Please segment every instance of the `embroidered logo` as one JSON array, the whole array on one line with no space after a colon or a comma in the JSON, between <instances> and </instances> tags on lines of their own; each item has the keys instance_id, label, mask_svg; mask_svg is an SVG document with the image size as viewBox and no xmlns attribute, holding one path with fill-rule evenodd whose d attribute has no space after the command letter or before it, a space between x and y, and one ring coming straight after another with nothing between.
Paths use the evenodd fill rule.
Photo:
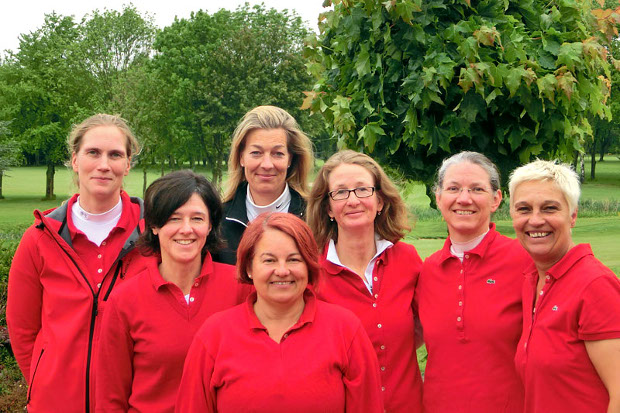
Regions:
<instances>
[{"instance_id":1,"label":"embroidered logo","mask_svg":"<svg viewBox=\"0 0 620 413\"><path fill-rule=\"evenodd\" d=\"M558 307L559 306L555 305L552 307L552 311L558 311Z\"/></svg>"},{"instance_id":2,"label":"embroidered logo","mask_svg":"<svg viewBox=\"0 0 620 413\"><path fill-rule=\"evenodd\" d=\"M485 282L488 284L494 284L497 282L493 279L489 279Z\"/></svg>"}]
</instances>

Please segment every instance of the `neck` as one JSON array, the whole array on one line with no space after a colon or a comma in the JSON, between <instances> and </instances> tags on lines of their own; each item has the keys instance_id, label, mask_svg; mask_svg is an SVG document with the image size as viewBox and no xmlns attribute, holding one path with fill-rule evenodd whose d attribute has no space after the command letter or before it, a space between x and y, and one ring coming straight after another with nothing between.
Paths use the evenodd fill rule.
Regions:
<instances>
[{"instance_id":1,"label":"neck","mask_svg":"<svg viewBox=\"0 0 620 413\"><path fill-rule=\"evenodd\" d=\"M201 260L198 259L187 263L179 263L168 260L163 260L159 265L159 271L163 279L176 285L183 292L184 296L190 292L194 279L199 276L202 264Z\"/></svg>"},{"instance_id":2,"label":"neck","mask_svg":"<svg viewBox=\"0 0 620 413\"><path fill-rule=\"evenodd\" d=\"M265 326L270 337L275 341L279 343L282 337L291 327L297 323L305 307L305 303L302 295L293 303L270 303L263 299L259 295L254 305L254 312L261 323Z\"/></svg>"},{"instance_id":3,"label":"neck","mask_svg":"<svg viewBox=\"0 0 620 413\"><path fill-rule=\"evenodd\" d=\"M547 271L563 258L574 245L572 239L567 249L562 253L557 256L552 257L547 259L537 259L533 257L535 265L539 275L539 279L545 277Z\"/></svg>"},{"instance_id":4,"label":"neck","mask_svg":"<svg viewBox=\"0 0 620 413\"><path fill-rule=\"evenodd\" d=\"M449 231L450 239L455 242L464 243L468 242L478 237L488 231L490 227L490 222L487 222L484 226L478 228L474 231L468 232L463 233L450 228L449 227Z\"/></svg>"},{"instance_id":5,"label":"neck","mask_svg":"<svg viewBox=\"0 0 620 413\"><path fill-rule=\"evenodd\" d=\"M285 187L284 185L278 192L274 193L259 193L254 191L250 187L250 193L252 197L252 200L256 206L264 206L268 205L272 203L281 196L284 191Z\"/></svg>"},{"instance_id":6,"label":"neck","mask_svg":"<svg viewBox=\"0 0 620 413\"><path fill-rule=\"evenodd\" d=\"M335 246L338 257L343 265L354 270L359 274L363 274L366 267L372 258L376 253L376 249L374 227L364 228L358 231L343 231L340 227L338 230L338 238Z\"/></svg>"},{"instance_id":7,"label":"neck","mask_svg":"<svg viewBox=\"0 0 620 413\"><path fill-rule=\"evenodd\" d=\"M80 193L80 197L79 204L82 209L89 213L94 214L100 214L106 212L110 210L119 202L120 198L120 190L115 196L104 198L106 199L99 199L94 197L87 193Z\"/></svg>"}]
</instances>

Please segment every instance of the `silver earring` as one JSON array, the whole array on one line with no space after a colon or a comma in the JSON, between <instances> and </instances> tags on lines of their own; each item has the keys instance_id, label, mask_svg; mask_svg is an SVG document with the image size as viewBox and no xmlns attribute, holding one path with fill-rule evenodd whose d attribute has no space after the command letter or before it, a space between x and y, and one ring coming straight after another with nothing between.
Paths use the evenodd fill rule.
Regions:
<instances>
[{"instance_id":1,"label":"silver earring","mask_svg":"<svg viewBox=\"0 0 620 413\"><path fill-rule=\"evenodd\" d=\"M379 211L378 211L377 215L380 216L382 212L381 210Z\"/></svg>"},{"instance_id":2,"label":"silver earring","mask_svg":"<svg viewBox=\"0 0 620 413\"><path fill-rule=\"evenodd\" d=\"M251 280L253 278L251 274L248 274L248 276Z\"/></svg>"},{"instance_id":3,"label":"silver earring","mask_svg":"<svg viewBox=\"0 0 620 413\"><path fill-rule=\"evenodd\" d=\"M333 222L334 221L334 217L330 217L330 221Z\"/></svg>"}]
</instances>

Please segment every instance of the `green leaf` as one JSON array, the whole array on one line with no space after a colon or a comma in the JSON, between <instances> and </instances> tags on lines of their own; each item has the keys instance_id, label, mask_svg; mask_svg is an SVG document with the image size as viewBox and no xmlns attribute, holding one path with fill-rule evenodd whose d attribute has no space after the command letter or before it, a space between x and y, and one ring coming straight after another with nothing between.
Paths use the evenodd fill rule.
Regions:
<instances>
[{"instance_id":1,"label":"green leaf","mask_svg":"<svg viewBox=\"0 0 620 413\"><path fill-rule=\"evenodd\" d=\"M382 127L376 122L372 122L367 124L361 129L359 133L359 137L363 140L365 146L368 148L369 152L373 152L378 136L385 136L385 133Z\"/></svg>"},{"instance_id":2,"label":"green leaf","mask_svg":"<svg viewBox=\"0 0 620 413\"><path fill-rule=\"evenodd\" d=\"M362 43L360 53L357 55L356 60L355 68L358 74L358 77L361 78L366 74L370 73L370 58L367 46Z\"/></svg>"}]
</instances>

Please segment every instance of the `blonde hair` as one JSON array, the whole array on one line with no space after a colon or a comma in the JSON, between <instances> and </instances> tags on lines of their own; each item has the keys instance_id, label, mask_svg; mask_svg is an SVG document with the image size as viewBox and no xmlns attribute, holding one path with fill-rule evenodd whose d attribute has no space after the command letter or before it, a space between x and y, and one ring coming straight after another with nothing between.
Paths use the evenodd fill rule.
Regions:
<instances>
[{"instance_id":1,"label":"blonde hair","mask_svg":"<svg viewBox=\"0 0 620 413\"><path fill-rule=\"evenodd\" d=\"M307 220L310 227L320 248L324 248L330 239L336 240L338 235L336 222L332 222L328 214L329 202L329 176L334 169L343 164L359 165L369 171L373 177L376 193L384 203L382 213L376 217L374 225L376 233L383 239L395 242L403 238L406 232L410 230L408 223L407 208L396 187L378 163L368 155L350 150L342 150L331 156L325 163L315 179L309 199L307 210Z\"/></svg>"},{"instance_id":2,"label":"blonde hair","mask_svg":"<svg viewBox=\"0 0 620 413\"><path fill-rule=\"evenodd\" d=\"M314 162L311 140L302 132L294 118L287 112L279 107L271 106L259 106L246 113L236 128L233 134L228 165L228 177L223 202L229 201L233 198L238 187L245 179L244 171L240 164L240 159L244 149L247 135L255 129L284 129L287 139L287 149L291 155L291 165L287 172L286 182L303 197L307 197L308 191L307 180Z\"/></svg>"},{"instance_id":3,"label":"blonde hair","mask_svg":"<svg viewBox=\"0 0 620 413\"><path fill-rule=\"evenodd\" d=\"M570 165L562 164L557 161L536 160L517 168L511 173L509 183L510 202L511 210L514 205L513 195L520 184L529 181L548 181L554 183L563 194L568 204L569 208L571 214L575 212L578 206L580 195L580 182L577 174Z\"/></svg>"},{"instance_id":4,"label":"blonde hair","mask_svg":"<svg viewBox=\"0 0 620 413\"><path fill-rule=\"evenodd\" d=\"M71 131L67 139L67 148L70 156L74 153L79 152L83 136L90 130L96 127L103 126L115 126L126 136L126 150L128 159L140 152L140 144L129 127L126 120L119 115L112 115L100 113L86 119L79 124L73 126Z\"/></svg>"}]
</instances>

